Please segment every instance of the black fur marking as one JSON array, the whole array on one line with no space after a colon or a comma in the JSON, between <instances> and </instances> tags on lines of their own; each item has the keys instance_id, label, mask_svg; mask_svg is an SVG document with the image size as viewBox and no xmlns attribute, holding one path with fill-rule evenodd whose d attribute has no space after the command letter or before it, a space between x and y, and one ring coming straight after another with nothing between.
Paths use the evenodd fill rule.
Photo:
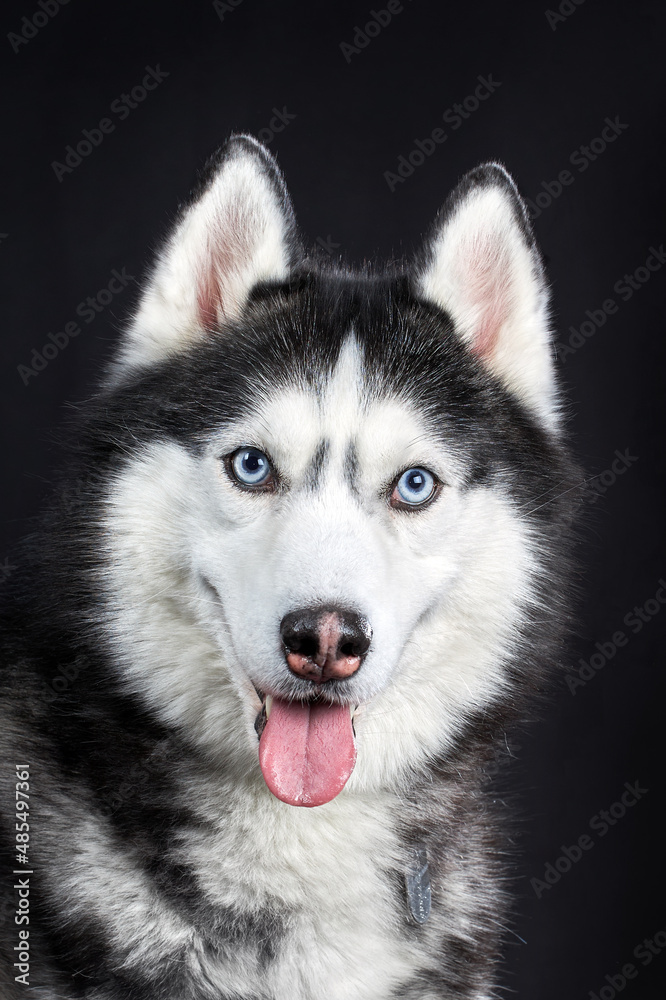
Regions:
<instances>
[{"instance_id":1,"label":"black fur marking","mask_svg":"<svg viewBox=\"0 0 666 1000\"><path fill-rule=\"evenodd\" d=\"M284 906L276 902L257 911L245 912L239 908L231 906L214 906L207 902L193 870L181 861L175 862L169 858L170 843L165 839L161 844L156 844L155 854L146 860L146 871L151 875L164 898L170 899L176 912L186 912L190 921L199 934L203 945L210 953L223 959L225 952L243 947L256 952L260 966L266 967L276 956L285 933L285 923L289 916Z\"/></svg>"},{"instance_id":2,"label":"black fur marking","mask_svg":"<svg viewBox=\"0 0 666 1000\"><path fill-rule=\"evenodd\" d=\"M326 440L321 440L317 446L311 463L306 472L305 482L308 488L313 489L317 489L320 484L322 474L330 449L330 443Z\"/></svg>"},{"instance_id":3,"label":"black fur marking","mask_svg":"<svg viewBox=\"0 0 666 1000\"><path fill-rule=\"evenodd\" d=\"M352 492L358 493L358 486L359 464L357 449L353 441L351 442L346 450L344 461L344 476Z\"/></svg>"}]
</instances>

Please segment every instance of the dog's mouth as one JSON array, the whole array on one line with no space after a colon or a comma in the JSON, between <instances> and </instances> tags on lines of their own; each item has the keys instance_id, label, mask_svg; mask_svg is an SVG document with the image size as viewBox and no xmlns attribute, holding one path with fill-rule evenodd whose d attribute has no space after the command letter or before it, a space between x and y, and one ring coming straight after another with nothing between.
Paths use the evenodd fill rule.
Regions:
<instances>
[{"instance_id":1,"label":"dog's mouth","mask_svg":"<svg viewBox=\"0 0 666 1000\"><path fill-rule=\"evenodd\" d=\"M307 701L290 701L258 692L263 704L254 724L259 738L259 761L263 776L269 789L278 799L291 805L311 807L324 804L336 797L346 784L353 770L356 758L355 734L352 719L354 705L331 704L320 697Z\"/></svg>"}]
</instances>

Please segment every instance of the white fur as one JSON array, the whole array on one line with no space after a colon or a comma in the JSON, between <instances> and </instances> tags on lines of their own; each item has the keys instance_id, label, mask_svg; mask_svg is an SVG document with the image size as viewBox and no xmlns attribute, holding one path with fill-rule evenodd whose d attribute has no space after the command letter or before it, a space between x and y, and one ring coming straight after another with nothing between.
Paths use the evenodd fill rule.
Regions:
<instances>
[{"instance_id":1,"label":"white fur","mask_svg":"<svg viewBox=\"0 0 666 1000\"><path fill-rule=\"evenodd\" d=\"M391 820L389 803L379 797L360 808L355 798L340 799L316 810L295 809L264 794L248 794L248 789L225 785L222 789L211 782L198 800L204 814L217 833L186 844L187 862L194 863L200 883L210 899L220 906L239 906L246 911L255 911L277 899L293 911L289 937L280 947L278 961L263 973L262 979L270 995L282 1000L323 995L339 1000L354 996L381 1000L419 964L427 966L430 962L423 948L409 946L401 933L402 913L397 912L381 868L388 863L404 865Z\"/></svg>"},{"instance_id":2,"label":"white fur","mask_svg":"<svg viewBox=\"0 0 666 1000\"><path fill-rule=\"evenodd\" d=\"M547 290L535 251L528 246L514 216L514 207L507 192L499 185L473 189L446 220L434 240L430 262L421 277L420 285L423 295L451 315L465 342L483 358L492 370L550 430L558 423L558 404L554 373L554 357L549 326Z\"/></svg>"}]
</instances>

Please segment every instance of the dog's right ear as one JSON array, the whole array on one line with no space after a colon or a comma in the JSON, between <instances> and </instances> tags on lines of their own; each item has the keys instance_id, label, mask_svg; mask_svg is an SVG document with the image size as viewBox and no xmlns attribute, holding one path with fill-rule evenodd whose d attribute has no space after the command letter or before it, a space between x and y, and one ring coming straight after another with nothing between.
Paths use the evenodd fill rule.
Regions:
<instances>
[{"instance_id":1,"label":"dog's right ear","mask_svg":"<svg viewBox=\"0 0 666 1000\"><path fill-rule=\"evenodd\" d=\"M262 282L286 280L300 254L293 210L281 172L268 150L250 135L234 135L211 160L191 200L182 210L174 230L161 250L120 349L115 368L116 375L157 361L186 347L239 316L253 287Z\"/></svg>"}]
</instances>

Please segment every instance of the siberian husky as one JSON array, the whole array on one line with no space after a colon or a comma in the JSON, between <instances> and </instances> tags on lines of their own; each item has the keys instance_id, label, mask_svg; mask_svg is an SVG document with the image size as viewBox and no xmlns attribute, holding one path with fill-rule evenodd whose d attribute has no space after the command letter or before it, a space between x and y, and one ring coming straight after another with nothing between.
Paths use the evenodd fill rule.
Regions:
<instances>
[{"instance_id":1,"label":"siberian husky","mask_svg":"<svg viewBox=\"0 0 666 1000\"><path fill-rule=\"evenodd\" d=\"M5 851L4 996L48 1000L486 1000L495 994L505 915L501 809L488 787L510 721L524 712L558 661L566 622L574 469L565 440L549 325L547 284L523 203L503 166L487 163L467 174L442 208L421 253L404 265L358 271L318 261L304 252L282 176L268 151L248 135L235 135L213 159L154 263L112 366L73 434L71 460L39 532L26 544L21 584L4 619L2 807Z\"/></svg>"}]
</instances>

